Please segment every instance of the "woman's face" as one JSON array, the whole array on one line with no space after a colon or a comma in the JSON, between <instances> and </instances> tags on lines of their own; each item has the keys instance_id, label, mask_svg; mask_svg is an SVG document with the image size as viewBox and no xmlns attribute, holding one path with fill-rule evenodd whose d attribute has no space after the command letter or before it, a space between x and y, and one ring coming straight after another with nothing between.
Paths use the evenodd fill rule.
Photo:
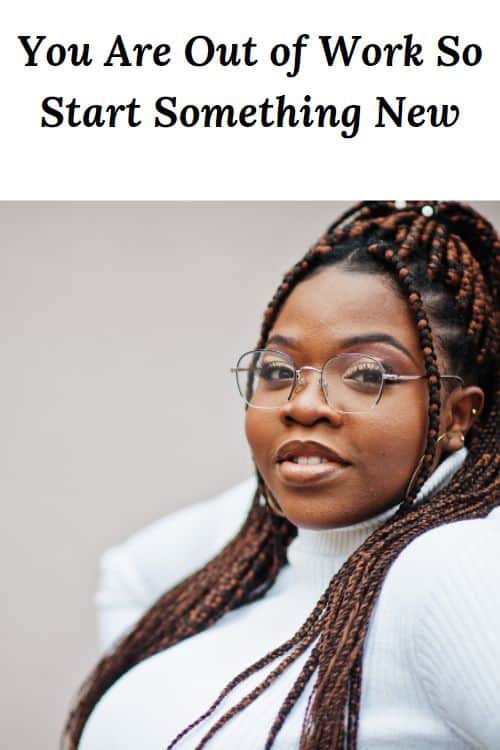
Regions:
<instances>
[{"instance_id":1,"label":"woman's face","mask_svg":"<svg viewBox=\"0 0 500 750\"><path fill-rule=\"evenodd\" d=\"M246 413L246 434L256 465L268 488L290 521L300 527L318 529L349 525L371 517L396 504L402 497L426 443L428 390L426 379L385 385L379 404L366 413L338 413L326 403L319 382L319 373L307 370L303 372L305 385L278 409L270 410L249 407ZM382 276L346 272L334 267L326 267L320 273L301 282L288 297L269 335L267 347L288 354L297 367L310 366L320 369L330 357L345 352L370 354L382 361L388 371L404 375L425 373L417 332L408 307ZM322 464L305 463L301 456L321 458Z\"/></svg>"}]
</instances>

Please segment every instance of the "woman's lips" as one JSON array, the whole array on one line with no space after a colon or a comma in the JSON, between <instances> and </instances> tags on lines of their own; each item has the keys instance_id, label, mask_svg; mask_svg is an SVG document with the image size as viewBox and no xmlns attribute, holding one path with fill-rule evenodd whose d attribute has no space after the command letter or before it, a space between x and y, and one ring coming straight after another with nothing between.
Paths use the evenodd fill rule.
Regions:
<instances>
[{"instance_id":1,"label":"woman's lips","mask_svg":"<svg viewBox=\"0 0 500 750\"><path fill-rule=\"evenodd\" d=\"M286 460L278 463L277 468L280 477L285 483L302 485L332 479L340 474L348 468L348 464L330 461L313 464L296 463L292 460Z\"/></svg>"},{"instance_id":2,"label":"woman's lips","mask_svg":"<svg viewBox=\"0 0 500 750\"><path fill-rule=\"evenodd\" d=\"M325 444L316 441L308 440L290 440L281 445L277 452L276 459L279 462L308 458L323 459L332 462L344 464L348 463L344 457L331 447Z\"/></svg>"},{"instance_id":3,"label":"woman's lips","mask_svg":"<svg viewBox=\"0 0 500 750\"><path fill-rule=\"evenodd\" d=\"M333 448L320 442L308 440L291 440L283 444L279 449L276 455L276 464L278 473L282 481L289 484L300 485L310 484L333 479L344 471L350 464Z\"/></svg>"}]
</instances>

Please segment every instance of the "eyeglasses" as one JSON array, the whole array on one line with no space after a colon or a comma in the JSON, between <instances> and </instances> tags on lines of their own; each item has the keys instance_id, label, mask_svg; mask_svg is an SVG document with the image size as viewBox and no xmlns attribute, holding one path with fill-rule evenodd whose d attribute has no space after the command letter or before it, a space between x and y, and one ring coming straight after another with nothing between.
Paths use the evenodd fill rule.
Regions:
<instances>
[{"instance_id":1,"label":"eyeglasses","mask_svg":"<svg viewBox=\"0 0 500 750\"><path fill-rule=\"evenodd\" d=\"M387 372L380 360L373 356L357 353L346 353L335 355L326 362L321 369L310 366L296 367L292 359L288 355L276 350L263 349L246 352L239 359L235 368L231 368L231 372L235 373L239 392L248 406L261 409L279 409L297 392L305 386L304 371L313 371L320 374L319 383L327 404L337 412L346 413L364 413L369 411L379 403L385 385L391 386L395 384L425 379L428 375L401 375L391 372ZM441 379L455 379L463 386L463 379L455 375L441 375Z\"/></svg>"}]
</instances>

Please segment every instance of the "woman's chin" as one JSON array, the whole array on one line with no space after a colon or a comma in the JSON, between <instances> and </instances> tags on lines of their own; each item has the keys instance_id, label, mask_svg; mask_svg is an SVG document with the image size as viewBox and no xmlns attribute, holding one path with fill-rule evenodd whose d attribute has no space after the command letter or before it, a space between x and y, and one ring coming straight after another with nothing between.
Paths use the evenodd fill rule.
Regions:
<instances>
[{"instance_id":1,"label":"woman's chin","mask_svg":"<svg viewBox=\"0 0 500 750\"><path fill-rule=\"evenodd\" d=\"M342 500L331 495L322 498L317 494L303 492L299 495L288 493L278 494L278 503L288 520L299 528L315 530L335 529L349 526L366 521L379 515L397 504L394 500L373 507L371 503L365 504L359 502L359 495L351 501L343 495Z\"/></svg>"}]
</instances>

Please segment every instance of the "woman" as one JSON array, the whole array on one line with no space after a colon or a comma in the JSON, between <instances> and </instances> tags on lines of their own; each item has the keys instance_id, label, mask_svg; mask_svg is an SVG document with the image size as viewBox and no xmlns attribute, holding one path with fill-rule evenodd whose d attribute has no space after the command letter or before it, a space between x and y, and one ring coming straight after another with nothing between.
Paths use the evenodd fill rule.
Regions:
<instances>
[{"instance_id":1,"label":"woman","mask_svg":"<svg viewBox=\"0 0 500 750\"><path fill-rule=\"evenodd\" d=\"M500 692L500 606L497 583L499 523L496 445L495 356L498 328L495 301L500 243L491 225L468 207L455 203L361 203L342 216L285 277L266 311L257 349L242 356L234 370L246 407L246 432L260 482L250 513L238 534L208 565L165 594L99 664L84 685L66 728L67 747L85 750L148 748L312 748L496 748L500 746L498 699Z\"/></svg>"}]
</instances>

